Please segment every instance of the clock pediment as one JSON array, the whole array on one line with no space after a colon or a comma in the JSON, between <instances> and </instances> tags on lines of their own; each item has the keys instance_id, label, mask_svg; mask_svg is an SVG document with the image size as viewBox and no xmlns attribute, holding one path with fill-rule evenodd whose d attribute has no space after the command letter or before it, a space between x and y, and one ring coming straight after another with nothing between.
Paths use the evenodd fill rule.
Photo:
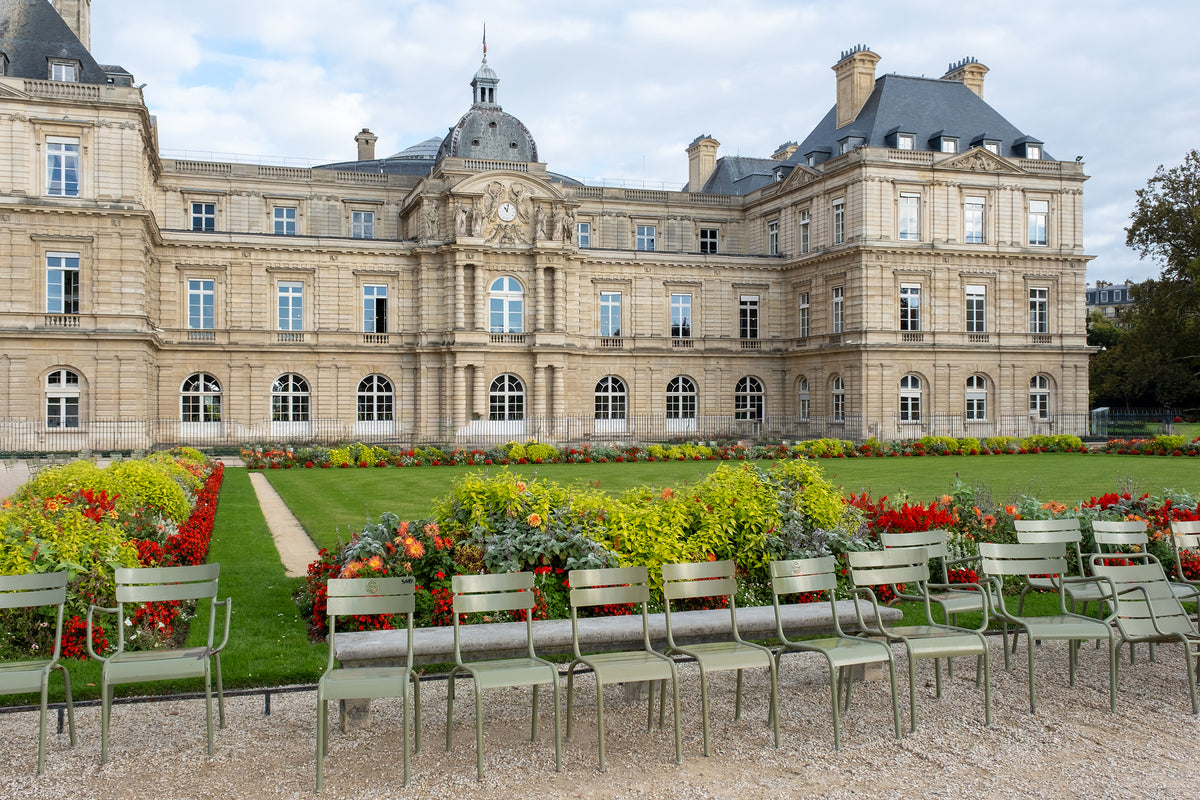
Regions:
<instances>
[{"instance_id":1,"label":"clock pediment","mask_svg":"<svg viewBox=\"0 0 1200 800\"><path fill-rule=\"evenodd\" d=\"M981 172L1020 174L1024 172L1010 161L999 156L981 147L976 147L954 158L944 161L937 165L940 168L950 168Z\"/></svg>"}]
</instances>

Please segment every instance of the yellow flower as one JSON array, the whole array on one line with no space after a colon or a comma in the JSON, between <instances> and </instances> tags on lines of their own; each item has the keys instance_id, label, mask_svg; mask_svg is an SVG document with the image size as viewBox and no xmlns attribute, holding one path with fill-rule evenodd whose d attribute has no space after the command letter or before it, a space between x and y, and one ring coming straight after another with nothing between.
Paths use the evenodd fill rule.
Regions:
<instances>
[{"instance_id":1,"label":"yellow flower","mask_svg":"<svg viewBox=\"0 0 1200 800\"><path fill-rule=\"evenodd\" d=\"M542 520L539 514L535 513L530 514L527 518L527 522L530 526L536 528L541 526Z\"/></svg>"},{"instance_id":2,"label":"yellow flower","mask_svg":"<svg viewBox=\"0 0 1200 800\"><path fill-rule=\"evenodd\" d=\"M381 571L383 567L383 562L381 557L377 554L368 559L366 563L366 566L375 571Z\"/></svg>"},{"instance_id":3,"label":"yellow flower","mask_svg":"<svg viewBox=\"0 0 1200 800\"><path fill-rule=\"evenodd\" d=\"M518 481L515 485L518 493L524 493L527 488L526 482Z\"/></svg>"}]
</instances>

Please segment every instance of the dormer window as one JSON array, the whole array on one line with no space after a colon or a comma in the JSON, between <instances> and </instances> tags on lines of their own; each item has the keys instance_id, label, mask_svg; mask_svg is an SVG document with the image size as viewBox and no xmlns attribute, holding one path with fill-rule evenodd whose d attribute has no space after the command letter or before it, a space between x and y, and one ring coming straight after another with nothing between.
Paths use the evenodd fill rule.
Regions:
<instances>
[{"instance_id":1,"label":"dormer window","mask_svg":"<svg viewBox=\"0 0 1200 800\"><path fill-rule=\"evenodd\" d=\"M78 80L79 66L77 61L69 60L56 60L50 62L49 69L49 77L51 81L68 82L75 82Z\"/></svg>"},{"instance_id":2,"label":"dormer window","mask_svg":"<svg viewBox=\"0 0 1200 800\"><path fill-rule=\"evenodd\" d=\"M1014 143L1014 147L1018 153L1022 154L1024 158L1034 160L1041 160L1043 151L1042 148L1042 142L1027 136L1019 139Z\"/></svg>"},{"instance_id":3,"label":"dormer window","mask_svg":"<svg viewBox=\"0 0 1200 800\"><path fill-rule=\"evenodd\" d=\"M1028 159L1041 159L1041 148L1039 144L1027 143L1025 149L1025 157Z\"/></svg>"},{"instance_id":4,"label":"dormer window","mask_svg":"<svg viewBox=\"0 0 1200 800\"><path fill-rule=\"evenodd\" d=\"M0 77L7 76L9 72L8 68L9 64L9 60L6 54L0 51Z\"/></svg>"},{"instance_id":5,"label":"dormer window","mask_svg":"<svg viewBox=\"0 0 1200 800\"><path fill-rule=\"evenodd\" d=\"M945 153L955 153L959 152L959 144L958 137L945 134L944 131L938 131L931 136L929 140L931 147L934 151Z\"/></svg>"},{"instance_id":6,"label":"dormer window","mask_svg":"<svg viewBox=\"0 0 1200 800\"><path fill-rule=\"evenodd\" d=\"M911 150L915 149L915 137L913 134L901 133L896 136L896 148L902 150Z\"/></svg>"},{"instance_id":7,"label":"dormer window","mask_svg":"<svg viewBox=\"0 0 1200 800\"><path fill-rule=\"evenodd\" d=\"M956 153L958 150L958 143L957 139L950 137L942 137L940 144L940 150L944 153Z\"/></svg>"},{"instance_id":8,"label":"dormer window","mask_svg":"<svg viewBox=\"0 0 1200 800\"><path fill-rule=\"evenodd\" d=\"M1000 146L1001 140L990 137L986 134L981 134L971 141L971 147L982 147L988 151L996 155L1000 155Z\"/></svg>"},{"instance_id":9,"label":"dormer window","mask_svg":"<svg viewBox=\"0 0 1200 800\"><path fill-rule=\"evenodd\" d=\"M865 139L860 136L848 136L839 141L839 154L845 154L865 144Z\"/></svg>"}]
</instances>

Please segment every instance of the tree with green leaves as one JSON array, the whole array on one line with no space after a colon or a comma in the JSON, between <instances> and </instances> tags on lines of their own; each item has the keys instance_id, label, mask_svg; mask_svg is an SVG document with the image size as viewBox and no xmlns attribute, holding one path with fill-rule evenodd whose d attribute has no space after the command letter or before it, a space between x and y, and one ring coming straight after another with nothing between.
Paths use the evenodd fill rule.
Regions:
<instances>
[{"instance_id":1,"label":"tree with green leaves","mask_svg":"<svg viewBox=\"0 0 1200 800\"><path fill-rule=\"evenodd\" d=\"M1102 349L1091 358L1090 380L1093 405L1132 406L1167 405L1182 411L1200 408L1200 177L1200 153L1193 149L1179 166L1168 168L1160 165L1144 189L1137 190L1137 202L1126 231L1126 243L1141 256L1160 263L1163 275L1133 287L1134 307L1121 313L1115 326L1106 321L1089 320L1089 343Z\"/></svg>"}]
</instances>

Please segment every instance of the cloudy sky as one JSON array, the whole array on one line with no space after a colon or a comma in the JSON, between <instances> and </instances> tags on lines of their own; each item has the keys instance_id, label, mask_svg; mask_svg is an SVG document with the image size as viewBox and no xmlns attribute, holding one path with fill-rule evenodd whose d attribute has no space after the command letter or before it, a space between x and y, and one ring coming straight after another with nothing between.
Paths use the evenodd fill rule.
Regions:
<instances>
[{"instance_id":1,"label":"cloudy sky","mask_svg":"<svg viewBox=\"0 0 1200 800\"><path fill-rule=\"evenodd\" d=\"M1135 194L1159 165L1176 166L1200 141L1200 64L1195 57L1200 5L1192 0L1089 0L987 5L909 0L903 3L754 0L653 0L564 3L551 0L337 0L292 0L283 6L258 0L92 0L92 52L101 63L121 64L146 84L145 99L159 121L160 146L168 157L253 158L268 163L317 163L355 158L354 134L366 126L378 136L377 153L387 155L446 131L471 105L469 82L480 64L482 27L487 26L488 62L499 74L498 102L528 125L549 168L587 181L622 181L678 190L687 178L685 147L699 134L709 134L721 142L721 155L769 156L782 141L802 140L834 103L833 66L842 51L862 42L882 57L877 72L941 77L949 63L970 55L989 67L984 98L1023 132L1043 140L1049 153L1063 161L1082 156L1090 179L1085 188L1085 238L1090 280L1146 279L1159 271L1124 246L1124 232Z\"/></svg>"}]
</instances>

